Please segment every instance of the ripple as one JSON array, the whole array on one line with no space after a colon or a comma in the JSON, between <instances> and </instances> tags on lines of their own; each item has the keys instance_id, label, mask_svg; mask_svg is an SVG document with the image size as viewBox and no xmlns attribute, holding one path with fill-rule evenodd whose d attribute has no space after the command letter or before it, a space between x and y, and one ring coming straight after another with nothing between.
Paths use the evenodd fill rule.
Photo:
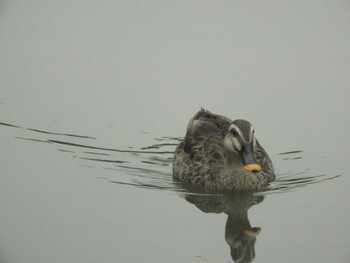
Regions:
<instances>
[{"instance_id":1,"label":"ripple","mask_svg":"<svg viewBox=\"0 0 350 263\"><path fill-rule=\"evenodd\" d=\"M73 159L84 162L76 164L87 169L101 169L111 171L106 175L97 177L116 184L141 188L146 189L154 189L191 194L206 194L204 193L194 193L185 186L172 180L172 165L173 153L176 146L182 138L178 137L168 137L152 138L148 145L137 148L133 146L129 146L121 148L99 145L97 137L59 132L53 132L32 128L27 128L3 122L0 123L4 127L21 130L23 134L14 136L18 139L30 141L34 143L44 143L58 146L55 148L64 154L70 154ZM289 192L312 184L321 183L335 179L341 175L316 174L310 169L301 169L298 171L277 173L275 181L270 183L268 187L256 193L262 195ZM291 150L276 154L282 158L282 162L286 160L292 161L302 159L303 150ZM63 139L69 137L71 140ZM36 134L33 137L31 133Z\"/></svg>"},{"instance_id":2,"label":"ripple","mask_svg":"<svg viewBox=\"0 0 350 263\"><path fill-rule=\"evenodd\" d=\"M17 125L12 124L3 122L0 122L0 125L15 128L20 129L24 129L29 131L33 131L39 133L54 135L64 136L80 138L89 139L97 139L94 137L84 135L80 135L67 133L61 133L49 131L47 131L39 129L22 127Z\"/></svg>"},{"instance_id":3,"label":"ripple","mask_svg":"<svg viewBox=\"0 0 350 263\"><path fill-rule=\"evenodd\" d=\"M302 153L304 151L298 150L293 150L295 151L290 151L286 152L278 153L278 155L286 155L298 153Z\"/></svg>"},{"instance_id":4,"label":"ripple","mask_svg":"<svg viewBox=\"0 0 350 263\"><path fill-rule=\"evenodd\" d=\"M303 173L299 173L297 174L293 174L281 176L277 175L277 177L275 181L271 182L267 188L264 189L259 193L270 194L288 192L295 190L299 188L307 186L311 184L321 183L335 179L341 176L342 175L335 175L331 176L326 174L314 175L309 175L299 176ZM310 173L312 172L307 172Z\"/></svg>"}]
</instances>

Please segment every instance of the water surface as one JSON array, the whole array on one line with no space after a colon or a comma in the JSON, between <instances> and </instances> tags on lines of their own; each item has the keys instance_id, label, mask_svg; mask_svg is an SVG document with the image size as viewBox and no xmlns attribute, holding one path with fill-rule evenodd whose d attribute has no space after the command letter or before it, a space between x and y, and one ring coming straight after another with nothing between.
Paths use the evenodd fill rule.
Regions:
<instances>
[{"instance_id":1,"label":"water surface","mask_svg":"<svg viewBox=\"0 0 350 263\"><path fill-rule=\"evenodd\" d=\"M15 0L0 3L0 29L1 35L0 62L0 138L1 142L0 191L0 262L235 262L350 262L348 235L350 216L347 193L350 183L347 166L350 124L348 103L350 76L350 30L349 3L342 1L295 1L290 3L233 1L228 2L148 1L66 1L52 2ZM274 162L277 179L259 193L208 194L194 193L172 180L171 164L174 149L184 135L187 122L201 107L232 118L244 118L253 123L257 137Z\"/></svg>"}]
</instances>

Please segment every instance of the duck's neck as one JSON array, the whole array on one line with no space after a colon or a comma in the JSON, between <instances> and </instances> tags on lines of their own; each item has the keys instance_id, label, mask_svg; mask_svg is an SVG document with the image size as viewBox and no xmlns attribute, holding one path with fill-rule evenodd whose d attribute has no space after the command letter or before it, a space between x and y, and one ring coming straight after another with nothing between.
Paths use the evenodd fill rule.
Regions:
<instances>
[{"instance_id":1,"label":"duck's neck","mask_svg":"<svg viewBox=\"0 0 350 263\"><path fill-rule=\"evenodd\" d=\"M238 153L227 150L225 150L226 166L226 170L229 171L230 174L234 173L238 173L240 174L244 172L245 172L241 159Z\"/></svg>"}]
</instances>

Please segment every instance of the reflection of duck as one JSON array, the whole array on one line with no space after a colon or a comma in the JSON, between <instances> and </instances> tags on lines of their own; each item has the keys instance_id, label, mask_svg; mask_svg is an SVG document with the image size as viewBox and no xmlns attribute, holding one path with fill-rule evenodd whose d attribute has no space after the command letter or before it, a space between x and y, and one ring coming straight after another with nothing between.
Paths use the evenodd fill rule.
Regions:
<instances>
[{"instance_id":1,"label":"reflection of duck","mask_svg":"<svg viewBox=\"0 0 350 263\"><path fill-rule=\"evenodd\" d=\"M186 196L186 200L195 205L202 211L206 213L218 213L225 212L228 216L225 229L225 240L230 247L232 259L236 262L252 262L255 257L255 250L254 248L257 236L260 232L260 227L251 227L248 217L248 209L253 205L262 202L264 198L261 196L255 196L252 194L247 192L236 193L226 194L221 196L205 195L190 195Z\"/></svg>"},{"instance_id":2,"label":"reflection of duck","mask_svg":"<svg viewBox=\"0 0 350 263\"><path fill-rule=\"evenodd\" d=\"M272 162L263 148L255 138L252 126L248 121L242 120L237 120L233 121L226 117L219 115L213 114L208 111L201 109L190 121L188 125L186 135L182 142L176 148L173 165L173 175L175 179L188 183L195 188L200 188L215 191L229 191L243 189L260 189L275 178Z\"/></svg>"}]
</instances>

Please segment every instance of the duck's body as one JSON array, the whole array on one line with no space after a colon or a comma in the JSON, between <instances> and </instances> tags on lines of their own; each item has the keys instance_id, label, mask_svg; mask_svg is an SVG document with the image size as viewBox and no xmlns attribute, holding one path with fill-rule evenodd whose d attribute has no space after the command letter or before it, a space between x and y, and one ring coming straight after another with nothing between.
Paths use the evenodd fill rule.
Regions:
<instances>
[{"instance_id":1,"label":"duck's body","mask_svg":"<svg viewBox=\"0 0 350 263\"><path fill-rule=\"evenodd\" d=\"M178 180L188 183L193 187L199 189L215 191L254 190L262 188L275 179L272 162L266 152L254 137L254 131L250 123L244 120L237 120L233 121L226 117L201 109L189 122L185 138L180 142L175 151L173 166L173 177Z\"/></svg>"}]
</instances>

